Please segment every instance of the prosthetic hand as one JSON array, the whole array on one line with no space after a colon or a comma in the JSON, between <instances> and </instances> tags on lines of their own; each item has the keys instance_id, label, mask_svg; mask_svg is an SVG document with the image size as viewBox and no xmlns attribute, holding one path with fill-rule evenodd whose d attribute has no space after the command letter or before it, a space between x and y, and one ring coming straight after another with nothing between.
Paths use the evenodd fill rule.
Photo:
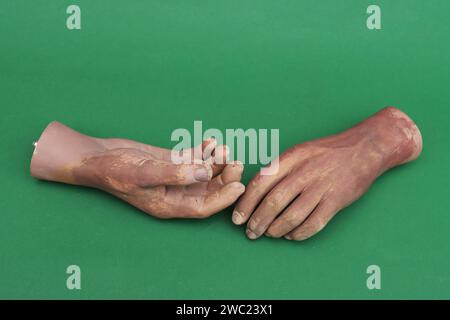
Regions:
<instances>
[{"instance_id":1,"label":"prosthetic hand","mask_svg":"<svg viewBox=\"0 0 450 320\"><path fill-rule=\"evenodd\" d=\"M274 175L256 175L249 184L245 193L237 203L232 217L234 224L242 224L248 221L246 233L250 239L255 239L264 234L270 237L284 237L290 240L304 240L319 232L339 211L353 202L363 195L378 176L390 168L416 159L422 151L422 139L418 128L408 116L396 108L389 107L382 110L355 126L339 134L296 145L280 156L278 173Z\"/></svg>"},{"instance_id":2,"label":"prosthetic hand","mask_svg":"<svg viewBox=\"0 0 450 320\"><path fill-rule=\"evenodd\" d=\"M102 139L90 137L79 133L58 122L53 122L48 125L35 145L30 167L31 175L35 178L91 187L101 189L118 197L147 213L160 218L205 218L231 205L246 189L240 181L243 170L242 163L225 164L226 148L222 146L216 146L214 140L208 140L193 149L183 151L181 157L188 156L196 160L189 163L174 164L171 150L156 147L125 139Z\"/></svg>"}]
</instances>

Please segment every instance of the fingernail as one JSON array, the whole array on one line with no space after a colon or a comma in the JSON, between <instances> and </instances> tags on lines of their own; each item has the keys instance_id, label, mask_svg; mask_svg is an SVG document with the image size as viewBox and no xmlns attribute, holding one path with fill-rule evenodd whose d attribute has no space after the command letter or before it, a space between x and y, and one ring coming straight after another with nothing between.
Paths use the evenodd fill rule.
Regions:
<instances>
[{"instance_id":1,"label":"fingernail","mask_svg":"<svg viewBox=\"0 0 450 320\"><path fill-rule=\"evenodd\" d=\"M292 240L291 236L287 235L283 237L288 240Z\"/></svg>"},{"instance_id":2,"label":"fingernail","mask_svg":"<svg viewBox=\"0 0 450 320\"><path fill-rule=\"evenodd\" d=\"M246 233L248 238L252 240L256 239L258 237L255 233L248 229L247 228Z\"/></svg>"},{"instance_id":3,"label":"fingernail","mask_svg":"<svg viewBox=\"0 0 450 320\"><path fill-rule=\"evenodd\" d=\"M244 222L243 218L243 214L235 210L234 209L232 216L232 220L234 224L239 225L243 223Z\"/></svg>"},{"instance_id":4,"label":"fingernail","mask_svg":"<svg viewBox=\"0 0 450 320\"><path fill-rule=\"evenodd\" d=\"M207 169L205 168L201 168L196 170L195 171L194 176L195 180L200 181L209 181L209 173Z\"/></svg>"}]
</instances>

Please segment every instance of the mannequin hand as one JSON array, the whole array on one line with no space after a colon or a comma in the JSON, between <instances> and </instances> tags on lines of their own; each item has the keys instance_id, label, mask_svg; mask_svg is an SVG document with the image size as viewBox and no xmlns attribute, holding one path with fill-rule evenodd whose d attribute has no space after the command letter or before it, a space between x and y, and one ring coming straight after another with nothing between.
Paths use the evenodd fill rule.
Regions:
<instances>
[{"instance_id":1,"label":"mannequin hand","mask_svg":"<svg viewBox=\"0 0 450 320\"><path fill-rule=\"evenodd\" d=\"M419 156L422 148L422 139L419 131L413 122L401 111L389 106L357 125L340 134L296 145L279 157L279 171L273 175L256 175L249 184L245 193L237 203L233 216L233 223L242 224L248 221L246 234L251 239L255 239L264 234L271 237L284 237L288 239L304 240L319 232L339 211L353 202L363 195L378 176L391 167L413 160Z\"/></svg>"},{"instance_id":2,"label":"mannequin hand","mask_svg":"<svg viewBox=\"0 0 450 320\"><path fill-rule=\"evenodd\" d=\"M225 164L226 148L222 146L216 148L214 140L206 141L195 149L183 151L182 158L191 157L196 160L190 163L174 164L171 160L171 150L156 147L125 139L97 139L80 134L57 122L52 122L46 129L37 143L31 164L31 175L37 178L93 187L106 191L126 201L136 207L154 216L161 218L205 218L229 206L244 192L245 188L240 182L243 166L239 163Z\"/></svg>"}]
</instances>

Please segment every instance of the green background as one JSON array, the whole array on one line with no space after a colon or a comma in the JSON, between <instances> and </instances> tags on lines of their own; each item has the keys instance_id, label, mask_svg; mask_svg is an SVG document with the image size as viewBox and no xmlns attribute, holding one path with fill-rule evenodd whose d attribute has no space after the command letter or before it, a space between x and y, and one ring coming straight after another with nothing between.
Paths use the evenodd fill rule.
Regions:
<instances>
[{"instance_id":1,"label":"green background","mask_svg":"<svg viewBox=\"0 0 450 320\"><path fill-rule=\"evenodd\" d=\"M318 0L124 1L49 1L1 0L0 5L0 150L0 298L292 298L450 298L449 134L450 114L450 4L449 0L345 1ZM341 131L389 104L401 108L416 121L424 137L424 151L417 161L395 169L382 176L364 197L336 217L322 233L304 243L277 239L246 240L244 229L230 222L231 208L205 221L157 220L104 193L90 189L34 180L28 174L33 142L51 120L58 120L86 134L102 137L123 137L171 148L170 133L177 128L193 128L193 120L202 120L204 128L279 128L281 150L296 143ZM82 290L66 290L66 266L74 264L82 267ZM366 29L367 5L379 4L382 11L382 30L374 31ZM66 29L66 8L70 3L81 6L82 30ZM382 269L382 289L370 291L366 286L366 268L373 263ZM259 169L258 165L246 166L244 181L248 181Z\"/></svg>"}]
</instances>

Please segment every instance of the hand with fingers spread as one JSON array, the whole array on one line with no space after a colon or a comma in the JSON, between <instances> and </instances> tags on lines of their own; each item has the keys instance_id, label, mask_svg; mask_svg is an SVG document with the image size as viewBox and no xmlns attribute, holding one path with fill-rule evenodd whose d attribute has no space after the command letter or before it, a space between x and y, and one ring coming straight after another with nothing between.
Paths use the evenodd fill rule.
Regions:
<instances>
[{"instance_id":1,"label":"hand with fingers spread","mask_svg":"<svg viewBox=\"0 0 450 320\"><path fill-rule=\"evenodd\" d=\"M270 237L284 237L291 240L304 240L319 232L340 210L349 205L363 195L378 176L390 168L416 159L422 151L422 139L419 130L408 116L396 108L387 107L355 126L339 134L300 144L288 150L279 157L279 171L272 175L256 175L249 184L245 193L239 200L234 210L232 219L235 224L247 223L247 236L254 240L264 234Z\"/></svg>"},{"instance_id":2,"label":"hand with fingers spread","mask_svg":"<svg viewBox=\"0 0 450 320\"><path fill-rule=\"evenodd\" d=\"M240 183L243 167L241 163L226 164L227 150L225 146L216 146L215 140L207 140L195 148L181 152L180 158L193 160L180 163L172 161L173 154L171 150L156 147L125 139L102 139L90 137L79 133L58 122L53 122L48 125L35 145L30 167L31 175L35 178L97 188L110 193L147 213L160 218L205 218L231 205L245 190L244 185Z\"/></svg>"}]
</instances>

